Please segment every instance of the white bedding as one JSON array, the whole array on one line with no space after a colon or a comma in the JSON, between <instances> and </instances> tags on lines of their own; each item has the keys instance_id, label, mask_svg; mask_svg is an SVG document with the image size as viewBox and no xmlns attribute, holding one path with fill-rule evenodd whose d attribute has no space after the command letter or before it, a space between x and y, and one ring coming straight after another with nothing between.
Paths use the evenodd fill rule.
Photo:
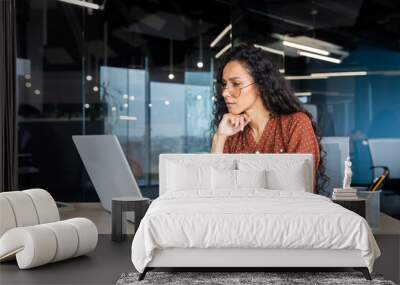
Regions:
<instances>
[{"instance_id":1,"label":"white bedding","mask_svg":"<svg viewBox=\"0 0 400 285\"><path fill-rule=\"evenodd\" d=\"M238 191L219 191L218 193L191 191L176 193L167 193L154 200L142 221L132 242L132 261L136 269L141 273L152 258L155 249L175 248L256 248L325 249L359 249L367 267L372 272L374 260L380 255L380 251L365 219L354 213L334 203L325 197L309 193L296 191L284 191L260 189L247 189Z\"/></svg>"}]
</instances>

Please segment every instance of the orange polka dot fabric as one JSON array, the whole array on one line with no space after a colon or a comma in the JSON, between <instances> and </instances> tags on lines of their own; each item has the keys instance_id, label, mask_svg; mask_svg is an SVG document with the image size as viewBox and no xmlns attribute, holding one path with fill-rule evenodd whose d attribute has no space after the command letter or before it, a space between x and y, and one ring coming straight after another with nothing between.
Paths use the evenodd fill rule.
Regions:
<instances>
[{"instance_id":1,"label":"orange polka dot fabric","mask_svg":"<svg viewBox=\"0 0 400 285\"><path fill-rule=\"evenodd\" d=\"M227 138L224 147L224 153L310 153L313 155L314 169L315 171L318 167L320 159L320 151L317 139L312 126L310 118L304 113L299 112L291 114L276 116L271 116L266 125L258 142L255 141L250 128L247 124L243 131Z\"/></svg>"}]
</instances>

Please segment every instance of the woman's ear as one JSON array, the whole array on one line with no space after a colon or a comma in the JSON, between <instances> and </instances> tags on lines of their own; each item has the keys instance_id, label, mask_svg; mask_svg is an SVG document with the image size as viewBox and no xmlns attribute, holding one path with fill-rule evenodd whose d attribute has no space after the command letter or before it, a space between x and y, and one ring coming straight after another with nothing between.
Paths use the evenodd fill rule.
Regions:
<instances>
[{"instance_id":1,"label":"woman's ear","mask_svg":"<svg viewBox=\"0 0 400 285\"><path fill-rule=\"evenodd\" d=\"M262 94L262 93L258 85L256 84L254 85L256 93L257 96L261 96Z\"/></svg>"},{"instance_id":2,"label":"woman's ear","mask_svg":"<svg viewBox=\"0 0 400 285\"><path fill-rule=\"evenodd\" d=\"M258 87L257 87L256 91L257 89L256 93L257 91L257 96L262 97L262 93Z\"/></svg>"}]
</instances>

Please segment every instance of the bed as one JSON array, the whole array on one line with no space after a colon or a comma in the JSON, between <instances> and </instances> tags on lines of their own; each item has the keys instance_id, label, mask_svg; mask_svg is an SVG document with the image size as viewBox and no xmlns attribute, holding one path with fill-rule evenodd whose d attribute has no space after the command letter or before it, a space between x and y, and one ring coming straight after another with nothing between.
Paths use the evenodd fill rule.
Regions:
<instances>
[{"instance_id":1,"label":"bed","mask_svg":"<svg viewBox=\"0 0 400 285\"><path fill-rule=\"evenodd\" d=\"M313 194L313 169L312 156L308 154L161 154L159 164L160 197L152 202L136 233L132 243L132 261L136 269L141 273L138 279L143 279L147 271L154 268L213 267L251 268L258 267L266 268L275 267L351 267L362 271L366 278L370 280L374 261L380 254L379 248L365 219L333 202L327 197Z\"/></svg>"}]
</instances>

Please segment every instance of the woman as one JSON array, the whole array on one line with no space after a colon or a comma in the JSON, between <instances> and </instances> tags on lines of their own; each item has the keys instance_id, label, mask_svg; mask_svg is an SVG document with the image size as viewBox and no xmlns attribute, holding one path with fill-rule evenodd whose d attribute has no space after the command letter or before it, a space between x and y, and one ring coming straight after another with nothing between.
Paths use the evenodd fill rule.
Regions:
<instances>
[{"instance_id":1,"label":"woman","mask_svg":"<svg viewBox=\"0 0 400 285\"><path fill-rule=\"evenodd\" d=\"M217 94L214 109L214 118L212 123L215 133L213 137L211 153L309 153L313 154L314 168L316 172L316 181L320 183L314 191L320 190L326 180L323 163L321 161L321 150L320 139L316 134L316 127L311 115L302 105L290 89L285 79L268 58L268 54L261 49L245 45L234 48L222 61L217 76Z\"/></svg>"}]
</instances>

